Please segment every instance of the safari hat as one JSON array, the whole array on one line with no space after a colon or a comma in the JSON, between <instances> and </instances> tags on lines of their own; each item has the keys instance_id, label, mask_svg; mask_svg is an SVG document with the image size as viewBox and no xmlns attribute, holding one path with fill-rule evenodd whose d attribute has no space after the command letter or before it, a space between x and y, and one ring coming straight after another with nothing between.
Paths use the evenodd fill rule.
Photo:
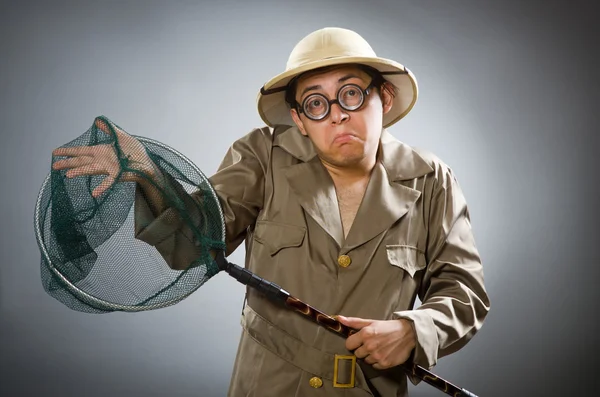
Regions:
<instances>
[{"instance_id":1,"label":"safari hat","mask_svg":"<svg viewBox=\"0 0 600 397\"><path fill-rule=\"evenodd\" d=\"M366 40L357 33L347 29L332 27L328 27L310 33L297 43L293 49L288 59L285 71L272 78L260 90L257 100L258 111L263 121L268 125L272 127L276 125L295 125L290 114L289 106L285 100L285 92L290 82L296 77L308 71L327 66L350 64L360 64L370 66L382 73L383 77L397 88L392 108L383 118L383 126L387 128L403 118L412 108L417 100L418 90L416 78L408 69L398 62L388 59L378 57Z\"/></svg>"}]
</instances>

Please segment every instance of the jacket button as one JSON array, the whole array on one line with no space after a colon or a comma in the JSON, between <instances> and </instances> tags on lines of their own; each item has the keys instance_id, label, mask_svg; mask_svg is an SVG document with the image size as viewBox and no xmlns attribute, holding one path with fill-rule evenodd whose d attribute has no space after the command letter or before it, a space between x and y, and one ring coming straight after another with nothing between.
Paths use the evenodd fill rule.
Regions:
<instances>
[{"instance_id":1,"label":"jacket button","mask_svg":"<svg viewBox=\"0 0 600 397\"><path fill-rule=\"evenodd\" d=\"M312 377L309 381L310 386L314 388L320 388L323 384L323 382L321 378L317 377Z\"/></svg>"},{"instance_id":2,"label":"jacket button","mask_svg":"<svg viewBox=\"0 0 600 397\"><path fill-rule=\"evenodd\" d=\"M344 267L344 268L349 266L351 263L351 258L347 255L342 255L338 257L338 262L339 266Z\"/></svg>"}]
</instances>

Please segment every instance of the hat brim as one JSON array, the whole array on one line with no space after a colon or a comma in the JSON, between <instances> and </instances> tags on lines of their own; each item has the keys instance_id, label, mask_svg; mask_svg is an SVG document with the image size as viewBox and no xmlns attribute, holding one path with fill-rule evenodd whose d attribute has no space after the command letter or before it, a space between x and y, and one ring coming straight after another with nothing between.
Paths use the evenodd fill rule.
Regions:
<instances>
[{"instance_id":1,"label":"hat brim","mask_svg":"<svg viewBox=\"0 0 600 397\"><path fill-rule=\"evenodd\" d=\"M392 60L376 57L359 57L345 56L320 60L304 64L299 67L288 70L274 77L263 86L263 92L284 87L295 77L305 72L323 67L348 64L360 64L370 66L383 73L386 80L393 84L397 89L392 108L383 118L383 127L388 128L408 114L413 107L418 97L418 88L416 79L412 72L400 64ZM261 118L266 124L272 127L276 125L295 125L291 116L289 107L285 100L285 91L265 94L258 92L257 103L258 111ZM391 71L393 74L384 74Z\"/></svg>"}]
</instances>

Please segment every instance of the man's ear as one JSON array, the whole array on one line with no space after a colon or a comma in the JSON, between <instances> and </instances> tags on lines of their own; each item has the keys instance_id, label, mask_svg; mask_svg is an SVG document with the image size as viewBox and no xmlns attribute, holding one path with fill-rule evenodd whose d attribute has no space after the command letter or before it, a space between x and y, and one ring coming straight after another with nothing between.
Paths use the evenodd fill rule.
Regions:
<instances>
[{"instance_id":1,"label":"man's ear","mask_svg":"<svg viewBox=\"0 0 600 397\"><path fill-rule=\"evenodd\" d=\"M381 97L383 109L383 114L386 114L392 109L394 96L393 97L394 88L392 84L386 81L381 87L380 91L381 93Z\"/></svg>"},{"instance_id":2,"label":"man's ear","mask_svg":"<svg viewBox=\"0 0 600 397\"><path fill-rule=\"evenodd\" d=\"M309 134L307 134L302 121L301 120L296 109L291 109L290 112L292 118L298 128L302 134L302 135L306 136Z\"/></svg>"}]
</instances>

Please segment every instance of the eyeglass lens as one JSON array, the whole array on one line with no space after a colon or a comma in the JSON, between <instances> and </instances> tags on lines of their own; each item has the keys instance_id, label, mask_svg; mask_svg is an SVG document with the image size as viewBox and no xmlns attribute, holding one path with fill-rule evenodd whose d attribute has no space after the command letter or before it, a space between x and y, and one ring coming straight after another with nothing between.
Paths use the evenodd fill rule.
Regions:
<instances>
[{"instance_id":1,"label":"eyeglass lens","mask_svg":"<svg viewBox=\"0 0 600 397\"><path fill-rule=\"evenodd\" d=\"M348 84L341 87L337 94L337 99L329 100L322 94L313 94L308 96L303 102L303 110L308 117L315 120L323 119L325 117L329 114L331 104L337 103L344 109L350 111L358 109L362 104L364 100L364 94L362 89L356 84Z\"/></svg>"}]
</instances>

